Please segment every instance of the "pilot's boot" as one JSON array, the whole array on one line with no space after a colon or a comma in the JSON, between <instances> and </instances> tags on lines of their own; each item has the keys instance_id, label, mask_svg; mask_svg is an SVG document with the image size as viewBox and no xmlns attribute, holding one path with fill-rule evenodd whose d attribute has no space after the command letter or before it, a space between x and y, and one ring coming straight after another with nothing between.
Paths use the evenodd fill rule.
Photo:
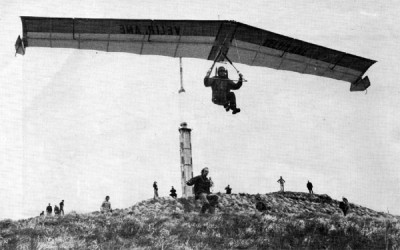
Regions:
<instances>
[{"instance_id":1,"label":"pilot's boot","mask_svg":"<svg viewBox=\"0 0 400 250\"><path fill-rule=\"evenodd\" d=\"M233 114L239 113L241 110L239 108L235 108L232 113Z\"/></svg>"},{"instance_id":2,"label":"pilot's boot","mask_svg":"<svg viewBox=\"0 0 400 250\"><path fill-rule=\"evenodd\" d=\"M237 105L232 105L231 103L232 114L235 114L240 112L240 109L235 106Z\"/></svg>"}]
</instances>

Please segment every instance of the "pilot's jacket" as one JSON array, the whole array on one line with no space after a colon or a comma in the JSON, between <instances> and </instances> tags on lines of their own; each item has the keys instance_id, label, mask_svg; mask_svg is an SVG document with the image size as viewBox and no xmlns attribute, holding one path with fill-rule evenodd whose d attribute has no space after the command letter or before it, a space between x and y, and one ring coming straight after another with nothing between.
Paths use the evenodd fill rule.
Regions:
<instances>
[{"instance_id":1,"label":"pilot's jacket","mask_svg":"<svg viewBox=\"0 0 400 250\"><path fill-rule=\"evenodd\" d=\"M202 193L210 194L211 193L210 191L211 183L209 179L210 178L204 177L201 175L200 175L190 179L190 180L185 183L190 186L194 185L194 192L196 196L200 195Z\"/></svg>"},{"instance_id":2,"label":"pilot's jacket","mask_svg":"<svg viewBox=\"0 0 400 250\"><path fill-rule=\"evenodd\" d=\"M231 80L228 78L222 78L218 76L215 76L211 78L207 77L204 78L204 85L207 87L211 87L212 89L212 102L218 105L224 105L229 102L228 98L228 94L231 90L235 90L239 89L242 85L242 79L239 79L239 80L236 84Z\"/></svg>"}]
</instances>

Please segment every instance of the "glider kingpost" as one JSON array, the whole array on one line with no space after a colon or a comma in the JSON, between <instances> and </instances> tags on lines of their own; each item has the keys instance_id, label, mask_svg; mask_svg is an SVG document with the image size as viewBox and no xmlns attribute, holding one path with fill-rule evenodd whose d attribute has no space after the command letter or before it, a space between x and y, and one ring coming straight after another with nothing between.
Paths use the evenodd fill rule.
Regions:
<instances>
[{"instance_id":1,"label":"glider kingpost","mask_svg":"<svg viewBox=\"0 0 400 250\"><path fill-rule=\"evenodd\" d=\"M35 17L22 16L23 36L18 38L15 45L16 53L24 54L27 47L69 48L95 50L111 52L126 52L144 55L158 55L174 57L185 57L206 59L219 62L227 58L233 62L301 73L336 79L351 83L350 91L362 91L371 86L368 77L362 77L365 73L376 61L313 44L233 21L177 20L148 20L65 18Z\"/></svg>"}]
</instances>

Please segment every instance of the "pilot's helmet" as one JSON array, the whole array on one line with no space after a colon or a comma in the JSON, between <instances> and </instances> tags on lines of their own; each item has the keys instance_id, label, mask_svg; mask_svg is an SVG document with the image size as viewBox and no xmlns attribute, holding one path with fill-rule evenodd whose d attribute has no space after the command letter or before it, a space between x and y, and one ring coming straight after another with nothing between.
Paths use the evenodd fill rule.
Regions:
<instances>
[{"instance_id":1,"label":"pilot's helmet","mask_svg":"<svg viewBox=\"0 0 400 250\"><path fill-rule=\"evenodd\" d=\"M226 67L221 66L218 68L218 73L221 72L225 72L228 71L224 68Z\"/></svg>"}]
</instances>

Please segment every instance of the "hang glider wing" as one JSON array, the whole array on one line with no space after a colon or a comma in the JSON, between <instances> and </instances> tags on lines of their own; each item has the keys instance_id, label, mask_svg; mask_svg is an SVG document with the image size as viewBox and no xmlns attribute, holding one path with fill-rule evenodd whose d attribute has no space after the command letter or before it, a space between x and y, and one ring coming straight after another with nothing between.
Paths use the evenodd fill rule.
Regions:
<instances>
[{"instance_id":1,"label":"hang glider wing","mask_svg":"<svg viewBox=\"0 0 400 250\"><path fill-rule=\"evenodd\" d=\"M72 18L21 17L23 28L22 44L26 47L42 47L88 49L112 52L126 52L144 55L160 55L174 57L189 57L220 61L225 60L220 51L234 62L283 70L286 70L351 82L351 91L365 90L370 84L368 78L361 78L364 74L375 61L291 38L234 21L165 20L94 19Z\"/></svg>"}]
</instances>

